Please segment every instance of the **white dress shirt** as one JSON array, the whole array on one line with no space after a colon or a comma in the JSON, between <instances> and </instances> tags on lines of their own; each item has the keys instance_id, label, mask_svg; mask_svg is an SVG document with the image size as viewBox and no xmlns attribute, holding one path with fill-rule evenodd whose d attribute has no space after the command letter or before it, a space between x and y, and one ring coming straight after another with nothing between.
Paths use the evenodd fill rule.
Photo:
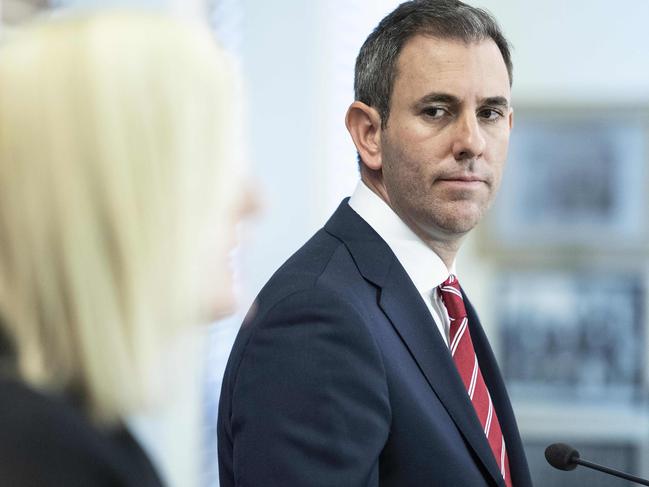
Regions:
<instances>
[{"instance_id":1,"label":"white dress shirt","mask_svg":"<svg viewBox=\"0 0 649 487\"><path fill-rule=\"evenodd\" d=\"M448 347L450 322L446 309L436 288L441 284L452 274L456 275L454 261L449 270L440 257L417 236L382 199L366 186L363 182L359 181L349 201L350 207L377 232L390 248L397 258L414 284L431 314L444 340Z\"/></svg>"}]
</instances>

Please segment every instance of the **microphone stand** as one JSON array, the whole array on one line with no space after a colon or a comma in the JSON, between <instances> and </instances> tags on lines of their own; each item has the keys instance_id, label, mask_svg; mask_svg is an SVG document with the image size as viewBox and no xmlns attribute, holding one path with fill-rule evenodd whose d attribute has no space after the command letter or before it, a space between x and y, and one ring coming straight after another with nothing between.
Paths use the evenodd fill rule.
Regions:
<instances>
[{"instance_id":1,"label":"microphone stand","mask_svg":"<svg viewBox=\"0 0 649 487\"><path fill-rule=\"evenodd\" d=\"M636 476L619 471L582 459L578 457L579 458L573 458L572 461L577 464L600 471L621 478L637 483L642 485L649 486L649 481Z\"/></svg>"}]
</instances>

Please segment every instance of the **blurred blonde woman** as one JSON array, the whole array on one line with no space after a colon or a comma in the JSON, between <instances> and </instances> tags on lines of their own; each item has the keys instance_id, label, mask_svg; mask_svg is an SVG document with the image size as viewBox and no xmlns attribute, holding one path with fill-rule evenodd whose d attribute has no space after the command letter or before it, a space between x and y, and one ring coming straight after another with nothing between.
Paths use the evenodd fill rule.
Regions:
<instances>
[{"instance_id":1,"label":"blurred blonde woman","mask_svg":"<svg viewBox=\"0 0 649 487\"><path fill-rule=\"evenodd\" d=\"M40 21L15 31L0 44L0 333L2 338L0 388L0 486L153 486L162 483L147 457L122 424L125 417L156 399L152 386L158 352L182 327L211 320L232 301L226 263L240 192L232 125L235 87L233 71L205 28L149 14L117 12Z\"/></svg>"}]
</instances>

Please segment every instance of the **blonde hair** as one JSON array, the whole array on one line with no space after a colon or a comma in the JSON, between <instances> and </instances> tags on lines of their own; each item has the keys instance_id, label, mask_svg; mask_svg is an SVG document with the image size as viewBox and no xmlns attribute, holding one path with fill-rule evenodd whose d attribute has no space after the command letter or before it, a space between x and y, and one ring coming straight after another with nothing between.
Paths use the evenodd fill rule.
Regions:
<instances>
[{"instance_id":1,"label":"blonde hair","mask_svg":"<svg viewBox=\"0 0 649 487\"><path fill-rule=\"evenodd\" d=\"M207 249L219 255L218 241L205 241L224 225L237 188L232 124L236 111L234 70L204 27L145 13L115 12L41 21L13 32L0 48L0 319L4 332L15 347L19 375L31 385L81 396L87 413L98 422L111 423L142 404L152 361L162 344L181 327L204 318L204 283L219 276L202 276Z\"/></svg>"}]
</instances>

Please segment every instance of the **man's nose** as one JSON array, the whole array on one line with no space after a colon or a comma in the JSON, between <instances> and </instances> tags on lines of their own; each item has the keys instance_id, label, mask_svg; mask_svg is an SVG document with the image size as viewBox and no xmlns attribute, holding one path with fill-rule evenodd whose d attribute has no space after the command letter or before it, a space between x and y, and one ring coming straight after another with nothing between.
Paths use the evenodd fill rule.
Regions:
<instances>
[{"instance_id":1,"label":"man's nose","mask_svg":"<svg viewBox=\"0 0 649 487\"><path fill-rule=\"evenodd\" d=\"M457 161L463 161L468 159L472 160L483 155L486 146L486 142L477 116L473 113L466 114L457 119L456 124L452 149L454 157Z\"/></svg>"}]
</instances>

